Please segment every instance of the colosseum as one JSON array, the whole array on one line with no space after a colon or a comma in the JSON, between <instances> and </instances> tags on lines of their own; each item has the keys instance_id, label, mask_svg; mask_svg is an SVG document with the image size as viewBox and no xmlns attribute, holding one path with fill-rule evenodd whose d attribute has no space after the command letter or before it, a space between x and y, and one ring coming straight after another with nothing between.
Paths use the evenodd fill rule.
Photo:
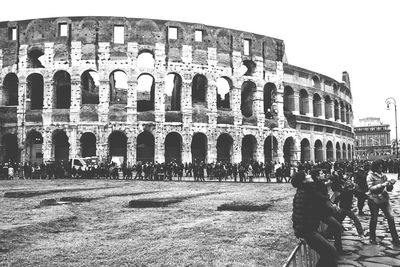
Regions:
<instances>
[{"instance_id":1,"label":"colosseum","mask_svg":"<svg viewBox=\"0 0 400 267\"><path fill-rule=\"evenodd\" d=\"M194 23L118 17L61 17L52 18L0 22L0 87L0 136L1 140L0 161L13 161L37 163L79 157L96 156L102 161L117 158L126 162L147 161L164 162L174 160L182 162L202 161L207 162L222 161L237 162L254 160L287 162L304 161L333 161L353 158L354 148L352 101L348 72L342 72L342 82L319 73L288 64L283 40L252 33Z\"/></svg>"}]
</instances>

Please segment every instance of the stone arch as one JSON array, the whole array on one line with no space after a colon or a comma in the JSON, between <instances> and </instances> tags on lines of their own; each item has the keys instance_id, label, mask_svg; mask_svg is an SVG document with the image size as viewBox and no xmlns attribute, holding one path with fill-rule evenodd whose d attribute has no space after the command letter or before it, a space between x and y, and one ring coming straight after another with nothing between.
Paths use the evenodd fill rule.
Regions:
<instances>
[{"instance_id":1,"label":"stone arch","mask_svg":"<svg viewBox=\"0 0 400 267\"><path fill-rule=\"evenodd\" d=\"M319 94L315 93L313 97L313 115L314 117L318 117L322 115L322 105L321 98Z\"/></svg>"},{"instance_id":2,"label":"stone arch","mask_svg":"<svg viewBox=\"0 0 400 267\"><path fill-rule=\"evenodd\" d=\"M315 162L322 162L323 160L323 156L324 152L323 149L323 145L321 141L322 140L317 139L314 143L314 152Z\"/></svg>"},{"instance_id":3,"label":"stone arch","mask_svg":"<svg viewBox=\"0 0 400 267\"><path fill-rule=\"evenodd\" d=\"M310 143L308 139L304 137L300 143L300 153L301 151L300 157L300 161L302 162L306 162L311 161L311 152L310 154L311 148Z\"/></svg>"},{"instance_id":4,"label":"stone arch","mask_svg":"<svg viewBox=\"0 0 400 267\"><path fill-rule=\"evenodd\" d=\"M125 71L118 69L113 71L112 71L109 76L109 80L110 100L110 104L127 104L128 79L128 77Z\"/></svg>"},{"instance_id":5,"label":"stone arch","mask_svg":"<svg viewBox=\"0 0 400 267\"><path fill-rule=\"evenodd\" d=\"M325 101L325 119L329 119L332 118L332 100L328 94L327 97L326 95L324 99Z\"/></svg>"},{"instance_id":6,"label":"stone arch","mask_svg":"<svg viewBox=\"0 0 400 267\"><path fill-rule=\"evenodd\" d=\"M180 75L176 73L172 72L173 73L169 73L166 77L165 92L164 91L165 97L165 107L166 111L180 111L181 109L181 105L182 83L182 79Z\"/></svg>"},{"instance_id":7,"label":"stone arch","mask_svg":"<svg viewBox=\"0 0 400 267\"><path fill-rule=\"evenodd\" d=\"M154 136L151 132L147 131L144 131L138 135L136 145L137 143L136 154L137 152L136 157L137 161L144 162L154 162L155 148L155 140Z\"/></svg>"},{"instance_id":8,"label":"stone arch","mask_svg":"<svg viewBox=\"0 0 400 267\"><path fill-rule=\"evenodd\" d=\"M207 94L208 82L207 77L201 74L197 74L193 77L192 84L192 101L193 105L195 104L199 104L207 106Z\"/></svg>"},{"instance_id":9,"label":"stone arch","mask_svg":"<svg viewBox=\"0 0 400 267\"><path fill-rule=\"evenodd\" d=\"M299 111L300 115L307 115L309 112L309 97L308 93L305 89L301 89L299 93Z\"/></svg>"},{"instance_id":10,"label":"stone arch","mask_svg":"<svg viewBox=\"0 0 400 267\"><path fill-rule=\"evenodd\" d=\"M275 84L271 83L266 83L264 87L263 94L264 99L263 103L264 109L264 113L267 119L268 118L272 118L275 112L272 106L275 101L277 90Z\"/></svg>"},{"instance_id":11,"label":"stone arch","mask_svg":"<svg viewBox=\"0 0 400 267\"><path fill-rule=\"evenodd\" d=\"M44 52L42 47L34 46L35 47L30 47L27 52L27 68L44 68L44 66L41 61L43 56L44 56Z\"/></svg>"},{"instance_id":12,"label":"stone arch","mask_svg":"<svg viewBox=\"0 0 400 267\"><path fill-rule=\"evenodd\" d=\"M127 138L126 134L122 131L120 131L116 130L111 133L108 138L108 142L109 154L110 160L111 160L117 163L121 164L126 161L127 157Z\"/></svg>"},{"instance_id":13,"label":"stone arch","mask_svg":"<svg viewBox=\"0 0 400 267\"><path fill-rule=\"evenodd\" d=\"M257 149L258 145L257 144L257 140L255 136L250 134L246 135L245 135L242 140L242 150L241 148L242 156L242 161L247 163L249 162L256 161L257 159Z\"/></svg>"},{"instance_id":14,"label":"stone arch","mask_svg":"<svg viewBox=\"0 0 400 267\"><path fill-rule=\"evenodd\" d=\"M264 142L264 159L265 163L269 162L273 162L274 160L278 155L278 142L275 136L268 135Z\"/></svg>"},{"instance_id":15,"label":"stone arch","mask_svg":"<svg viewBox=\"0 0 400 267\"><path fill-rule=\"evenodd\" d=\"M172 162L181 163L182 161L182 137L179 133L175 132L172 132L168 133L165 139L164 148L165 146L165 162Z\"/></svg>"},{"instance_id":16,"label":"stone arch","mask_svg":"<svg viewBox=\"0 0 400 267\"><path fill-rule=\"evenodd\" d=\"M26 156L27 156L26 160L33 164L41 164L43 160L42 143L43 145L43 137L41 133L35 130L30 130L27 134L25 146Z\"/></svg>"},{"instance_id":17,"label":"stone arch","mask_svg":"<svg viewBox=\"0 0 400 267\"><path fill-rule=\"evenodd\" d=\"M68 137L65 131L57 129L53 132L52 139L52 153L54 157L55 161L59 162L60 161L64 161L69 159L69 150L70 144L68 138Z\"/></svg>"},{"instance_id":18,"label":"stone arch","mask_svg":"<svg viewBox=\"0 0 400 267\"><path fill-rule=\"evenodd\" d=\"M27 78L27 98L31 100L30 105L30 109L43 109L44 95L44 80L42 75L37 73L31 73Z\"/></svg>"},{"instance_id":19,"label":"stone arch","mask_svg":"<svg viewBox=\"0 0 400 267\"><path fill-rule=\"evenodd\" d=\"M81 75L82 104L99 104L99 76L97 72L93 70L90 69L83 72Z\"/></svg>"},{"instance_id":20,"label":"stone arch","mask_svg":"<svg viewBox=\"0 0 400 267\"><path fill-rule=\"evenodd\" d=\"M340 144L338 141L336 144L336 160L338 160L342 159L341 148Z\"/></svg>"},{"instance_id":21,"label":"stone arch","mask_svg":"<svg viewBox=\"0 0 400 267\"><path fill-rule=\"evenodd\" d=\"M140 69L154 69L155 67L155 61L154 52L150 50L146 49L139 51L137 58L137 68Z\"/></svg>"},{"instance_id":22,"label":"stone arch","mask_svg":"<svg viewBox=\"0 0 400 267\"><path fill-rule=\"evenodd\" d=\"M143 73L138 77L137 96L137 110L138 112L149 111L154 110L154 105L155 105L154 101L155 93L155 80L153 76L151 74L147 73Z\"/></svg>"},{"instance_id":23,"label":"stone arch","mask_svg":"<svg viewBox=\"0 0 400 267\"><path fill-rule=\"evenodd\" d=\"M327 161L333 162L334 160L334 150L333 143L330 141L329 140L326 144L326 157Z\"/></svg>"},{"instance_id":24,"label":"stone arch","mask_svg":"<svg viewBox=\"0 0 400 267\"><path fill-rule=\"evenodd\" d=\"M231 89L233 88L233 84L231 80L227 77L224 76L217 79L217 109L230 109L230 101Z\"/></svg>"},{"instance_id":25,"label":"stone arch","mask_svg":"<svg viewBox=\"0 0 400 267\"><path fill-rule=\"evenodd\" d=\"M242 66L241 69L242 75L247 76L252 76L254 73L256 69L256 63L251 60L245 60L242 62Z\"/></svg>"},{"instance_id":26,"label":"stone arch","mask_svg":"<svg viewBox=\"0 0 400 267\"><path fill-rule=\"evenodd\" d=\"M295 102L294 93L293 89L289 86L285 86L284 89L284 111L292 112L295 111Z\"/></svg>"},{"instance_id":27,"label":"stone arch","mask_svg":"<svg viewBox=\"0 0 400 267\"><path fill-rule=\"evenodd\" d=\"M204 133L198 132L193 135L191 145L192 161L195 162L202 162L206 163L207 161L207 152L208 142L207 137Z\"/></svg>"},{"instance_id":28,"label":"stone arch","mask_svg":"<svg viewBox=\"0 0 400 267\"><path fill-rule=\"evenodd\" d=\"M5 162L11 161L12 162L17 162L20 160L19 159L18 139L16 134L8 133L4 135L3 135L1 140L3 156L2 160Z\"/></svg>"},{"instance_id":29,"label":"stone arch","mask_svg":"<svg viewBox=\"0 0 400 267\"><path fill-rule=\"evenodd\" d=\"M313 76L312 79L312 86L315 88L321 89L319 88L321 88L321 84L320 80L317 76Z\"/></svg>"},{"instance_id":30,"label":"stone arch","mask_svg":"<svg viewBox=\"0 0 400 267\"><path fill-rule=\"evenodd\" d=\"M230 134L225 133L223 133L218 137L216 146L217 150L217 161L224 162L228 163L231 162L233 151L233 143L234 141Z\"/></svg>"},{"instance_id":31,"label":"stone arch","mask_svg":"<svg viewBox=\"0 0 400 267\"><path fill-rule=\"evenodd\" d=\"M253 105L254 97L257 88L255 83L251 81L246 81L242 84L241 91L241 112L243 116L247 117L251 117L253 114Z\"/></svg>"},{"instance_id":32,"label":"stone arch","mask_svg":"<svg viewBox=\"0 0 400 267\"><path fill-rule=\"evenodd\" d=\"M96 146L96 135L90 132L86 132L84 133L83 133L80 139L81 151L81 156L84 157L88 157L95 156L97 155Z\"/></svg>"},{"instance_id":33,"label":"stone arch","mask_svg":"<svg viewBox=\"0 0 400 267\"><path fill-rule=\"evenodd\" d=\"M339 102L336 100L334 100L334 117L335 121L339 120L340 112Z\"/></svg>"},{"instance_id":34,"label":"stone arch","mask_svg":"<svg viewBox=\"0 0 400 267\"><path fill-rule=\"evenodd\" d=\"M71 79L70 75L67 71L61 70L55 73L53 77L53 90L54 94L53 99L54 99L53 103L54 103L56 109L69 109L71 105Z\"/></svg>"},{"instance_id":35,"label":"stone arch","mask_svg":"<svg viewBox=\"0 0 400 267\"><path fill-rule=\"evenodd\" d=\"M340 101L339 105L340 107L340 114L341 122L344 123L346 122L346 116L345 107L343 101Z\"/></svg>"},{"instance_id":36,"label":"stone arch","mask_svg":"<svg viewBox=\"0 0 400 267\"><path fill-rule=\"evenodd\" d=\"M18 87L19 81L17 75L14 73L8 73L5 77L3 81L3 86L1 94L1 105L9 106L13 106L18 105Z\"/></svg>"},{"instance_id":37,"label":"stone arch","mask_svg":"<svg viewBox=\"0 0 400 267\"><path fill-rule=\"evenodd\" d=\"M350 111L349 106L347 103L345 106L345 114L346 114L345 118L346 118L345 120L348 125L350 122Z\"/></svg>"},{"instance_id":38,"label":"stone arch","mask_svg":"<svg viewBox=\"0 0 400 267\"><path fill-rule=\"evenodd\" d=\"M284 143L283 150L284 159L285 163L292 163L295 159L296 155L295 157L296 150L295 139L292 137L287 137Z\"/></svg>"}]
</instances>

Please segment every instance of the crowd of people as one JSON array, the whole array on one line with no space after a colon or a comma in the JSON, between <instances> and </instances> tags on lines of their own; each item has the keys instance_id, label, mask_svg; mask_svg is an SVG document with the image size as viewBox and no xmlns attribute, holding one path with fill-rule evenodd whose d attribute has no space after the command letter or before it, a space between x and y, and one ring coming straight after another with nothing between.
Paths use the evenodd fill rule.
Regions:
<instances>
[{"instance_id":1,"label":"crowd of people","mask_svg":"<svg viewBox=\"0 0 400 267\"><path fill-rule=\"evenodd\" d=\"M293 212L292 217L294 233L296 237L304 239L308 245L320 255L316 266L337 266L337 255L342 254L350 253L343 250L341 237L343 230L342 223L346 216L352 220L361 239L366 238L364 233L368 233L370 244L377 244L376 231L379 209L383 212L387 220L392 240L393 246L400 246L400 243L393 216L388 194L392 189L398 178L398 166L395 161L391 162L379 160L373 162L363 161L356 161L336 163L329 169L322 165L312 166L305 164L300 165L297 171L293 176L291 182L296 191L293 201ZM363 229L358 216L367 216L364 212L364 205L366 200L370 211L369 232ZM385 172L397 173L397 178L388 180ZM353 203L353 197L357 198L358 217L354 212ZM333 245L328 241L333 238Z\"/></svg>"}]
</instances>

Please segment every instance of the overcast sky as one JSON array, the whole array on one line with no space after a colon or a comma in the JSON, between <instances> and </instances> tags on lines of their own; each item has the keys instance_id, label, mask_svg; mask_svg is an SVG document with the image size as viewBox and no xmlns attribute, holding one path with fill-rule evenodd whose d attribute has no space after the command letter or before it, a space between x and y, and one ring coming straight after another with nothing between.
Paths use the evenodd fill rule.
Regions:
<instances>
[{"instance_id":1,"label":"overcast sky","mask_svg":"<svg viewBox=\"0 0 400 267\"><path fill-rule=\"evenodd\" d=\"M400 103L400 83L396 81L400 76L400 1L394 0L305 0L258 0L248 1L226 0L200 0L196 1L182 0L115 0L111 1L73 0L58 1L52 0L7 0L2 3L0 21L29 19L47 17L72 16L120 16L136 18L149 18L192 22L241 30L283 39L286 47L286 54L290 64L321 73L340 81L342 72L346 70L350 76L355 120L368 116L381 117L383 121L393 125L392 138L395 138L394 125L394 109L386 111L385 98L393 97Z\"/></svg>"}]
</instances>

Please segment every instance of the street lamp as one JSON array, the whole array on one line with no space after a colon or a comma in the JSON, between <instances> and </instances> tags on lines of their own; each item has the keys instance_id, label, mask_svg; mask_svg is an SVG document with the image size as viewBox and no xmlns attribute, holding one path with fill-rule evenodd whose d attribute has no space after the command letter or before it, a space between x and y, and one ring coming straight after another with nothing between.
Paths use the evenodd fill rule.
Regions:
<instances>
[{"instance_id":1,"label":"street lamp","mask_svg":"<svg viewBox=\"0 0 400 267\"><path fill-rule=\"evenodd\" d=\"M396 100L392 97L388 97L385 102L389 111L390 107L390 104L393 104L395 109L395 123L396 139L396 158L398 158L398 141L397 124L397 107Z\"/></svg>"}]
</instances>

